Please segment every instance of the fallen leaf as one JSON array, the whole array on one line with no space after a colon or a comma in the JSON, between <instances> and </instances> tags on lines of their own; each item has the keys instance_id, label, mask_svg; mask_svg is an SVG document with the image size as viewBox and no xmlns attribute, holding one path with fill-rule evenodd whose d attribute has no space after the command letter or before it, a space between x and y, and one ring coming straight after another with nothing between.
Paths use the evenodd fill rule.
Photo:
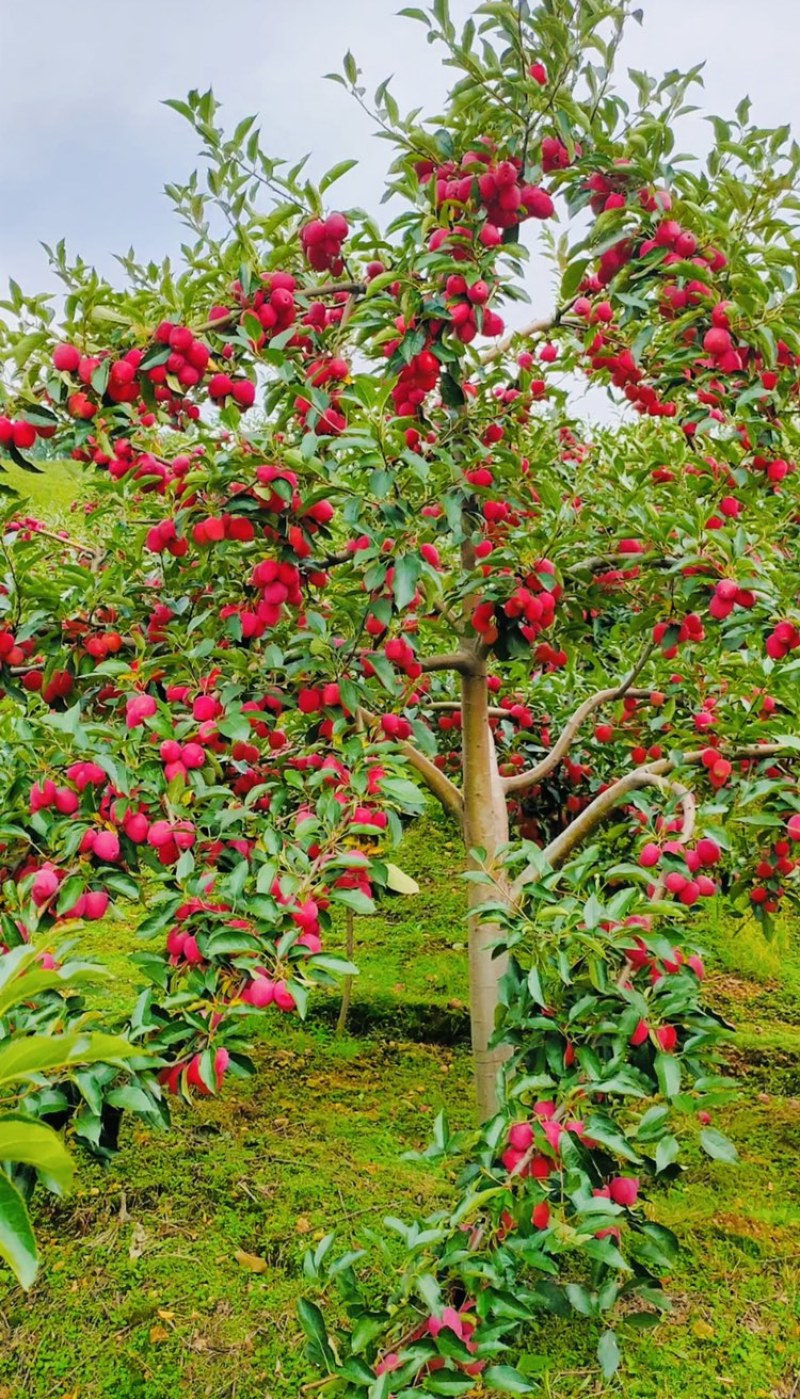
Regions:
<instances>
[{"instance_id":1,"label":"fallen leaf","mask_svg":"<svg viewBox=\"0 0 800 1399\"><path fill-rule=\"evenodd\" d=\"M147 1233L141 1224L137 1222L133 1227L129 1249L129 1257L133 1260L137 1259L142 1256L147 1247L149 1242Z\"/></svg>"},{"instance_id":2,"label":"fallen leaf","mask_svg":"<svg viewBox=\"0 0 800 1399\"><path fill-rule=\"evenodd\" d=\"M403 894L418 894L420 891L418 882L391 862L386 862L385 867L387 874L387 887L391 890Z\"/></svg>"},{"instance_id":3,"label":"fallen leaf","mask_svg":"<svg viewBox=\"0 0 800 1399\"><path fill-rule=\"evenodd\" d=\"M157 1324L150 1328L149 1337L151 1343L156 1344L166 1341L169 1337L169 1331L164 1327Z\"/></svg>"},{"instance_id":4,"label":"fallen leaf","mask_svg":"<svg viewBox=\"0 0 800 1399\"><path fill-rule=\"evenodd\" d=\"M715 1333L713 1327L706 1321L701 1319L695 1322L692 1327L693 1334L700 1339L707 1340L713 1338Z\"/></svg>"},{"instance_id":5,"label":"fallen leaf","mask_svg":"<svg viewBox=\"0 0 800 1399\"><path fill-rule=\"evenodd\" d=\"M268 1265L264 1259L258 1256L243 1250L235 1250L234 1257L237 1262L244 1268L254 1273L263 1273L267 1271Z\"/></svg>"}]
</instances>

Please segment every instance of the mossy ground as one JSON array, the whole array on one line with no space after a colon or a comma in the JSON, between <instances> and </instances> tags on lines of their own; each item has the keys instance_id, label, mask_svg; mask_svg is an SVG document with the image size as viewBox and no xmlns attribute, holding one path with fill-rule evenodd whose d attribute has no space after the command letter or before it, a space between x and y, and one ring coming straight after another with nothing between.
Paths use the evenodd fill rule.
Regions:
<instances>
[{"instance_id":1,"label":"mossy ground","mask_svg":"<svg viewBox=\"0 0 800 1399\"><path fill-rule=\"evenodd\" d=\"M458 851L445 826L433 816L409 829L397 862L421 882L419 896L394 900L377 918L357 921L358 980L348 1035L334 1036L335 1003L319 1006L306 1027L278 1014L263 1019L256 1034L257 1076L228 1086L220 1098L177 1110L171 1132L154 1133L126 1120L119 1155L109 1168L81 1160L76 1191L64 1202L36 1196L35 1215L45 1261L39 1280L28 1296L2 1278L0 1285L0 1399L297 1399L310 1373L293 1307L304 1289L299 1262L304 1246L335 1227L343 1244L385 1214L425 1213L448 1188L443 1174L399 1159L401 1151L424 1144L441 1105L457 1124L470 1112L470 1073L463 1014L466 991L462 886L453 874ZM693 1156L682 1178L657 1198L657 1214L676 1231L684 1247L670 1287L675 1309L655 1332L623 1335L623 1362L617 1381L605 1387L593 1360L597 1336L583 1320L547 1322L531 1337L523 1368L539 1379L544 1399L621 1394L628 1399L795 1399L800 1387L800 940L791 927L768 945L753 926L740 931L722 922L707 929L710 999L740 1026L730 1059L742 1086L739 1100L718 1114L718 1123L738 1144L741 1162L733 1168ZM134 920L126 916L86 930L84 950L110 966L114 978L98 992L113 1012L129 1006L134 978L127 954L135 946Z\"/></svg>"}]
</instances>

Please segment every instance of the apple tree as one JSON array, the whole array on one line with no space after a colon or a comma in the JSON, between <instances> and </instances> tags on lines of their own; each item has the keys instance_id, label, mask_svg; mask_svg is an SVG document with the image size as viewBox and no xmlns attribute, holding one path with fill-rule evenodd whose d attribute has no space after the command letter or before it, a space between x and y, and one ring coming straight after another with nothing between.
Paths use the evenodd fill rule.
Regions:
<instances>
[{"instance_id":1,"label":"apple tree","mask_svg":"<svg viewBox=\"0 0 800 1399\"><path fill-rule=\"evenodd\" d=\"M713 897L765 926L792 896L800 814L794 674L800 661L797 549L797 150L786 130L754 127L745 101L730 121L714 117L709 153L689 161L675 147L699 74L631 75L631 92L615 86L614 65L631 12L626 0L486 1L459 32L443 0L404 12L441 51L454 83L439 115L402 114L387 82L370 97L351 54L334 80L370 111L391 151L386 224L361 209L337 209L331 189L353 163L344 159L317 182L264 151L254 117L226 135L211 91L170 104L196 128L205 172L167 190L188 233L179 266L121 258L125 284L115 288L57 244L50 257L66 288L63 309L12 286L0 347L6 372L0 448L31 471L64 453L85 465L88 501L71 530L50 529L9 501L5 514L0 660L7 702L3 914L8 946L105 915L110 901L147 895L140 964L150 979L129 1027L158 1054L164 1091L215 1092L226 1073L246 1073L250 1017L303 1011L309 992L355 970L328 949L336 909L368 914L393 877L387 849L432 793L463 838L475 1072L481 1129L464 1141L463 1191L449 1227L406 1233L412 1272L382 1322L358 1332L368 1305L344 1268L354 1323L349 1371L310 1303L304 1315L315 1357L348 1394L397 1369L401 1394L436 1385L436 1371L486 1366L505 1335L542 1305L601 1316L627 1288L651 1300L670 1250L639 1207L640 1176L678 1170L669 1103L695 1104L710 1155L733 1150L707 1120L721 1086L713 1055L724 1026L703 1004L697 916ZM535 321L517 326L529 266L549 269L552 303ZM543 1279L573 1250L589 1269L586 1286ZM434 1154L453 1146L442 1123Z\"/></svg>"}]
</instances>

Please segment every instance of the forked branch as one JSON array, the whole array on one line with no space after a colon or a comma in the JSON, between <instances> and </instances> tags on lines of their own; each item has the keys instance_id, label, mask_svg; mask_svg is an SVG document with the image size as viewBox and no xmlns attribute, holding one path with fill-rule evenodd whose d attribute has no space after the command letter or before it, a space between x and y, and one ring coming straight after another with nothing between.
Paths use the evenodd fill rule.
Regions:
<instances>
[{"instance_id":1,"label":"forked branch","mask_svg":"<svg viewBox=\"0 0 800 1399\"><path fill-rule=\"evenodd\" d=\"M652 690L632 688L635 681L641 673L653 649L650 643L627 677L620 684L597 692L582 703L569 719L550 752L534 767L504 780L504 790L507 795L524 791L537 783L550 773L568 752L583 724L590 714L603 705L614 702L627 695L637 698L648 698Z\"/></svg>"}]
</instances>

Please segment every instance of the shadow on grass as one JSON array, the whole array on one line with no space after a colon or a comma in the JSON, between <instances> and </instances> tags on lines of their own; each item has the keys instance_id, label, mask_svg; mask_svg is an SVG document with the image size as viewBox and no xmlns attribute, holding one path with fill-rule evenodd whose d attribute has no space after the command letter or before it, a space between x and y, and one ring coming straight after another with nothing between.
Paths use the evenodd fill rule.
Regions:
<instances>
[{"instance_id":1,"label":"shadow on grass","mask_svg":"<svg viewBox=\"0 0 800 1399\"><path fill-rule=\"evenodd\" d=\"M357 1038L398 1038L422 1044L452 1046L468 1044L470 1040L470 1025L468 1011L420 1001L398 1001L390 996L373 995L370 1000L351 1004L347 1020L346 1033ZM335 1027L339 1011L339 998L318 1001L309 1008L307 1023L310 1027L318 1023Z\"/></svg>"}]
</instances>

